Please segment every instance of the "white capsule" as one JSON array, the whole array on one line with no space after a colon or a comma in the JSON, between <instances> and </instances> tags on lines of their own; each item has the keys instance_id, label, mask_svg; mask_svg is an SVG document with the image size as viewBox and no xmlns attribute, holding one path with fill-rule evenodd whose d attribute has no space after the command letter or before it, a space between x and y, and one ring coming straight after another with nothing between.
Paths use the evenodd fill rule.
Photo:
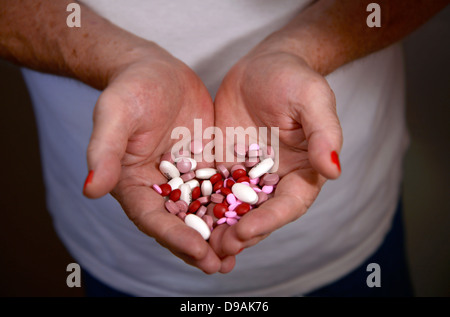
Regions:
<instances>
[{"instance_id":1,"label":"white capsule","mask_svg":"<svg viewBox=\"0 0 450 317\"><path fill-rule=\"evenodd\" d=\"M274 164L274 162L272 158L266 158L256 165L249 171L248 176L253 179L255 179L261 176L270 171Z\"/></svg>"},{"instance_id":2,"label":"white capsule","mask_svg":"<svg viewBox=\"0 0 450 317\"><path fill-rule=\"evenodd\" d=\"M213 168L204 168L196 170L196 177L199 179L208 179L217 173L217 170Z\"/></svg>"},{"instance_id":3,"label":"white capsule","mask_svg":"<svg viewBox=\"0 0 450 317\"><path fill-rule=\"evenodd\" d=\"M192 192L191 188L189 184L183 183L179 188L181 192L180 199L181 200L185 201L189 206L192 201Z\"/></svg>"},{"instance_id":4,"label":"white capsule","mask_svg":"<svg viewBox=\"0 0 450 317\"><path fill-rule=\"evenodd\" d=\"M184 182L182 178L180 177L174 177L167 183L171 186L172 190L178 189Z\"/></svg>"},{"instance_id":5,"label":"white capsule","mask_svg":"<svg viewBox=\"0 0 450 317\"><path fill-rule=\"evenodd\" d=\"M206 240L208 240L210 236L211 232L211 230L203 219L194 214L187 214L184 220L186 225L192 228L198 232L199 232L202 237Z\"/></svg>"},{"instance_id":6,"label":"white capsule","mask_svg":"<svg viewBox=\"0 0 450 317\"><path fill-rule=\"evenodd\" d=\"M202 182L201 189L202 196L210 196L212 194L213 188L211 181L207 180L205 180Z\"/></svg>"},{"instance_id":7,"label":"white capsule","mask_svg":"<svg viewBox=\"0 0 450 317\"><path fill-rule=\"evenodd\" d=\"M251 205L255 204L258 200L258 196L256 192L249 186L241 183L235 183L232 187L232 192L240 201L245 202Z\"/></svg>"},{"instance_id":8,"label":"white capsule","mask_svg":"<svg viewBox=\"0 0 450 317\"><path fill-rule=\"evenodd\" d=\"M187 181L185 184L189 185L192 191L195 187L199 187L200 185L199 181L195 179L194 179Z\"/></svg>"},{"instance_id":9,"label":"white capsule","mask_svg":"<svg viewBox=\"0 0 450 317\"><path fill-rule=\"evenodd\" d=\"M190 171L194 171L197 167L197 162L196 160L189 157L178 157L176 158L175 158L174 162L176 163L181 160L183 159L187 160L186 159L190 161L191 165L191 167Z\"/></svg>"},{"instance_id":10,"label":"white capsule","mask_svg":"<svg viewBox=\"0 0 450 317\"><path fill-rule=\"evenodd\" d=\"M175 165L168 161L163 160L163 161L160 162L159 169L161 172L163 174L170 180L176 177L178 177L180 176L180 172L179 171L176 167Z\"/></svg>"}]
</instances>

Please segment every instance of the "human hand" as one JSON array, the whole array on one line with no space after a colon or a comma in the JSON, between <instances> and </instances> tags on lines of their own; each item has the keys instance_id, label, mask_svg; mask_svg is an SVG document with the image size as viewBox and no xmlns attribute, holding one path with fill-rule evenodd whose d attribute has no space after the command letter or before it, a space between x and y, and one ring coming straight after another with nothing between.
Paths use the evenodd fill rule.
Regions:
<instances>
[{"instance_id":1,"label":"human hand","mask_svg":"<svg viewBox=\"0 0 450 317\"><path fill-rule=\"evenodd\" d=\"M270 45L263 48L256 48L236 64L225 77L216 97L215 104L215 125L224 131L226 127L270 127L279 127L279 165L277 173L281 176L273 198L247 213L234 226L220 225L214 230L210 239L212 247L220 256L237 254L243 249L256 244L277 229L297 219L304 214L315 200L326 180L340 177L340 168L338 154L342 145L342 132L336 112L334 95L325 78L315 71L301 58ZM228 167L236 163L227 162Z\"/></svg>"},{"instance_id":2,"label":"human hand","mask_svg":"<svg viewBox=\"0 0 450 317\"><path fill-rule=\"evenodd\" d=\"M130 62L126 62L111 75L107 86L99 98L94 111L94 126L87 154L88 164L90 172L85 184L84 193L88 198L98 198L110 192L119 202L127 215L141 231L156 239L156 241L186 262L208 273L227 271L234 265L234 257L219 258L208 244L197 232L185 225L183 221L167 212L164 207L164 199L151 188L151 184L168 182L158 169L161 156L170 151L172 146L177 140L171 140L172 130L176 127L186 127L192 131L195 118L201 118L206 126L213 124L213 105L209 93L195 73L184 64L160 48L152 47L150 52L134 55Z\"/></svg>"}]
</instances>

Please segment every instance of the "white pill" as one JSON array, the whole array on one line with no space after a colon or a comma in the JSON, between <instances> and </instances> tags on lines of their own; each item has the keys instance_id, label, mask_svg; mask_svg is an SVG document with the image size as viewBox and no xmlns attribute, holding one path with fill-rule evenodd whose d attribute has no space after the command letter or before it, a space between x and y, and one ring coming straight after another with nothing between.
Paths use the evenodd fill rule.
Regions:
<instances>
[{"instance_id":1,"label":"white pill","mask_svg":"<svg viewBox=\"0 0 450 317\"><path fill-rule=\"evenodd\" d=\"M196 170L196 177L199 179L208 179L210 178L217 173L217 170L213 168L204 168Z\"/></svg>"},{"instance_id":2,"label":"white pill","mask_svg":"<svg viewBox=\"0 0 450 317\"><path fill-rule=\"evenodd\" d=\"M240 201L248 203L252 205L255 204L258 200L258 196L256 192L249 186L241 183L236 183L231 187L232 191L236 198L238 198Z\"/></svg>"},{"instance_id":3,"label":"white pill","mask_svg":"<svg viewBox=\"0 0 450 317\"><path fill-rule=\"evenodd\" d=\"M183 183L179 188L181 192L180 199L181 200L185 201L189 206L192 201L192 192L191 188L189 184Z\"/></svg>"},{"instance_id":4,"label":"white pill","mask_svg":"<svg viewBox=\"0 0 450 317\"><path fill-rule=\"evenodd\" d=\"M213 188L211 181L207 180L205 180L202 182L201 189L202 196L210 196L212 194Z\"/></svg>"},{"instance_id":5,"label":"white pill","mask_svg":"<svg viewBox=\"0 0 450 317\"><path fill-rule=\"evenodd\" d=\"M206 240L208 240L210 236L211 232L211 230L203 219L194 214L187 214L184 220L186 225L192 228L201 234L202 237Z\"/></svg>"},{"instance_id":6,"label":"white pill","mask_svg":"<svg viewBox=\"0 0 450 317\"><path fill-rule=\"evenodd\" d=\"M199 181L195 179L193 179L191 180L186 182L185 184L189 185L192 191L195 187L199 187L200 185Z\"/></svg>"},{"instance_id":7,"label":"white pill","mask_svg":"<svg viewBox=\"0 0 450 317\"><path fill-rule=\"evenodd\" d=\"M184 182L182 178L180 177L174 177L166 184L169 184L171 186L172 190L178 189Z\"/></svg>"},{"instance_id":8,"label":"white pill","mask_svg":"<svg viewBox=\"0 0 450 317\"><path fill-rule=\"evenodd\" d=\"M250 178L255 179L261 176L270 171L274 164L274 162L272 158L266 158L256 165L250 170L248 174Z\"/></svg>"},{"instance_id":9,"label":"white pill","mask_svg":"<svg viewBox=\"0 0 450 317\"><path fill-rule=\"evenodd\" d=\"M162 174L163 174L170 180L176 177L178 177L180 176L180 172L179 171L175 165L168 161L163 160L163 161L160 162L159 168Z\"/></svg>"},{"instance_id":10,"label":"white pill","mask_svg":"<svg viewBox=\"0 0 450 317\"><path fill-rule=\"evenodd\" d=\"M176 158L175 158L174 162L176 163L181 160L189 160L191 164L191 168L190 171L194 171L197 167L197 161L189 157L178 157Z\"/></svg>"}]
</instances>

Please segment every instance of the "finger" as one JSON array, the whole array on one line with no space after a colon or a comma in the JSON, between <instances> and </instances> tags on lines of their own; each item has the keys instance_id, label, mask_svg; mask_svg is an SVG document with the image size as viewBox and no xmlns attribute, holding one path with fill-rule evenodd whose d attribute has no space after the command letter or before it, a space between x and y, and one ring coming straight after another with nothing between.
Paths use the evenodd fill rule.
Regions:
<instances>
[{"instance_id":1,"label":"finger","mask_svg":"<svg viewBox=\"0 0 450 317\"><path fill-rule=\"evenodd\" d=\"M196 267L209 274L218 272L221 266L221 261L209 245L198 232L188 226L178 217L166 211L163 205L164 199L151 189L145 186L127 186L124 190L118 189L115 195L118 200L129 217L142 232L154 238L160 244L168 249L187 263Z\"/></svg>"},{"instance_id":2,"label":"finger","mask_svg":"<svg viewBox=\"0 0 450 317\"><path fill-rule=\"evenodd\" d=\"M324 79L316 83L312 84L308 91L307 97L302 105L298 104L294 106L298 122L302 125L308 144L308 150L309 160L314 169L322 175L329 179L335 179L339 177L341 170L339 156L343 140L342 131L336 110L336 102L334 94Z\"/></svg>"},{"instance_id":3,"label":"finger","mask_svg":"<svg viewBox=\"0 0 450 317\"><path fill-rule=\"evenodd\" d=\"M110 192L116 185L120 177L121 167L121 160L126 150L129 136L131 132L129 127L131 126L129 117L124 111L119 98L113 98L106 94L102 94L99 99L95 108L93 120L94 120L93 130L87 151L87 158L89 173L83 191L86 196L90 198L98 198Z\"/></svg>"}]
</instances>

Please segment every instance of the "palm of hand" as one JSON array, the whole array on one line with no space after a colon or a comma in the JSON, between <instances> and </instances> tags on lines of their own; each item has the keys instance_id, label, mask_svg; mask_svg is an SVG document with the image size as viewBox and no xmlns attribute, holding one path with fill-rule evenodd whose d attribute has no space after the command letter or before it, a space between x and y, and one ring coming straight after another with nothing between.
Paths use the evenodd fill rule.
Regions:
<instances>
[{"instance_id":1,"label":"palm of hand","mask_svg":"<svg viewBox=\"0 0 450 317\"><path fill-rule=\"evenodd\" d=\"M326 179L319 171L328 177L333 178L338 176L338 170L330 164L329 156L334 147L338 149L341 136L338 122L333 118L334 96L324 78L307 67L303 61L291 55L278 53L264 55L254 58L245 59L234 67L224 80L215 100L216 125L224 131L226 126L257 127L279 127L279 164L277 173L282 177L277 187L274 198L248 213L236 225L215 230L211 239L213 247L219 255L236 254L243 248L253 245L263 239L273 231L303 215L317 196ZM330 116L331 120L327 121L331 142L321 136L322 128L315 123L316 112L322 110L323 105L328 105L330 111L322 111L324 116Z\"/></svg>"},{"instance_id":2,"label":"palm of hand","mask_svg":"<svg viewBox=\"0 0 450 317\"><path fill-rule=\"evenodd\" d=\"M110 192L119 202L127 215L141 231L154 238L162 245L189 264L196 266L208 273L220 271L222 260L217 257L209 245L196 232L189 228L178 218L166 212L164 206L164 199L151 188L151 184L160 184L167 181L158 168L161 156L170 151L177 138L171 136L174 128L183 127L193 130L193 118L202 118L204 124L213 125L213 104L208 92L197 76L182 63L177 64L143 61L135 65L132 65L118 75L102 94L97 103L94 114L94 129L88 151L88 160L95 171L95 178L103 181L94 183L88 187L87 196L98 197Z\"/></svg>"}]
</instances>

